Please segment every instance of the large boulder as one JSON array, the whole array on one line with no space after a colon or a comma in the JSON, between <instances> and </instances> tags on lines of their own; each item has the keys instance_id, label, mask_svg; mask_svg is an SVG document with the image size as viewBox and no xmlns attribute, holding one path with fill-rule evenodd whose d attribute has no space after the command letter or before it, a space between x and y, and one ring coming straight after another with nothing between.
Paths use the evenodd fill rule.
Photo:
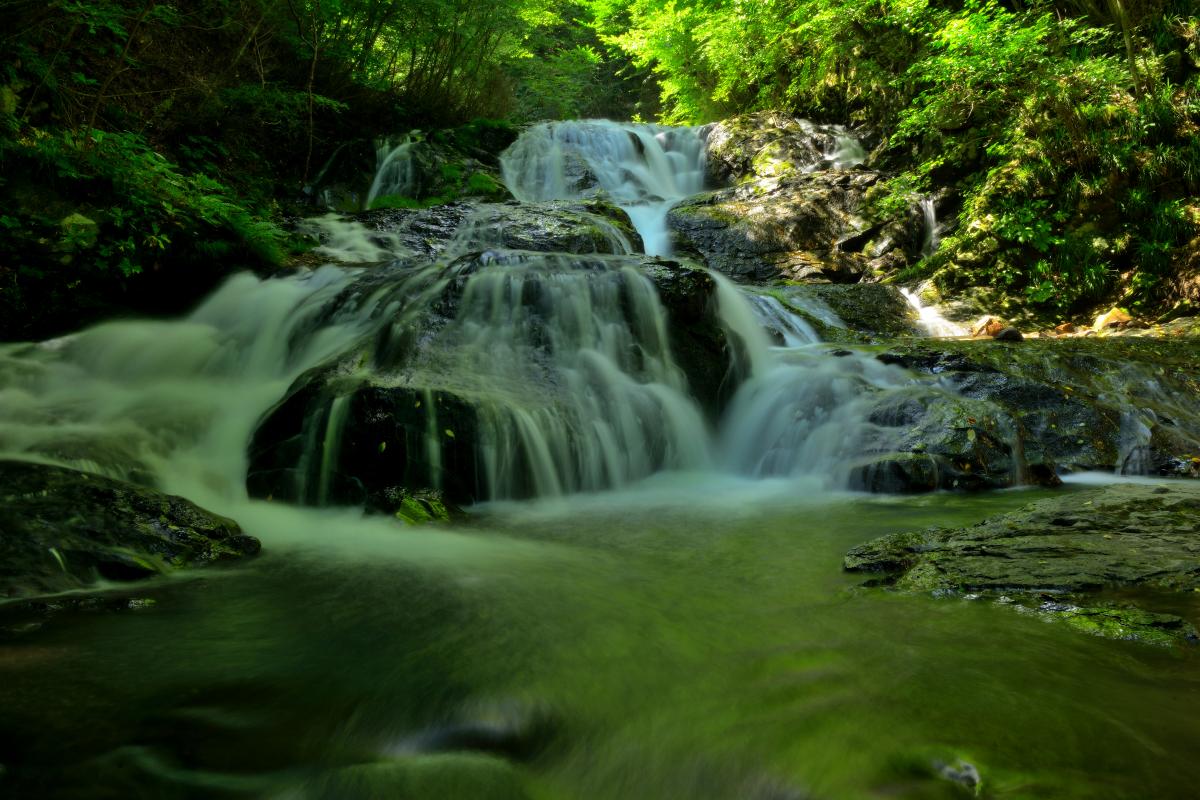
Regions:
<instances>
[{"instance_id":1,"label":"large boulder","mask_svg":"<svg viewBox=\"0 0 1200 800\"><path fill-rule=\"evenodd\" d=\"M855 138L840 126L822 125L768 111L736 117L708 125L700 131L706 146L706 163L708 183L718 186L749 179L778 177L822 169L845 169L865 161L867 155Z\"/></svg>"},{"instance_id":2,"label":"large boulder","mask_svg":"<svg viewBox=\"0 0 1200 800\"><path fill-rule=\"evenodd\" d=\"M876 173L828 171L800 174L786 178L766 178L699 195L676 206L667 216L679 251L698 254L709 267L744 282L766 282L780 279L801 281L855 283L871 268L865 254L838 250L838 242L871 226L862 216L864 192L880 178Z\"/></svg>"},{"instance_id":3,"label":"large boulder","mask_svg":"<svg viewBox=\"0 0 1200 800\"><path fill-rule=\"evenodd\" d=\"M1015 512L998 515L969 528L923 530L889 535L852 549L844 560L846 570L880 573L879 582L907 592L992 598L1056 618L1092 634L1162 643L1197 638L1194 593L1200 590L1200 487L1188 482L1157 486L1119 485L1037 501ZM1134 606L1105 603L1101 592L1116 590ZM1161 612L1168 605L1191 611L1181 615Z\"/></svg>"},{"instance_id":4,"label":"large boulder","mask_svg":"<svg viewBox=\"0 0 1200 800\"><path fill-rule=\"evenodd\" d=\"M779 290L780 295L791 310L806 318L820 334L823 340L834 342L868 342L918 336L921 332L918 316L897 286L875 283L844 284L808 284L785 287Z\"/></svg>"},{"instance_id":5,"label":"large boulder","mask_svg":"<svg viewBox=\"0 0 1200 800\"><path fill-rule=\"evenodd\" d=\"M595 198L584 201L554 201L532 204L461 201L420 209L382 209L351 215L332 215L300 221L297 229L319 241L319 246L306 260L333 260L345 263L378 263L403 258L431 260L489 248L542 252L624 254L640 252L643 244L624 211L602 199Z\"/></svg>"},{"instance_id":6,"label":"large boulder","mask_svg":"<svg viewBox=\"0 0 1200 800\"><path fill-rule=\"evenodd\" d=\"M503 251L468 254L444 267L413 268L401 263L366 271L329 312L369 302L384 315L375 331L337 359L302 376L259 426L251 443L248 487L252 495L308 504L362 505L388 514L433 492L455 504L496 497L521 497L619 484L647 466L659 468L680 457L681 449L703 447L703 410L715 417L736 386L731 348L717 314L716 283L708 272L681 262L642 257L580 256ZM662 426L693 413L694 441L682 441L680 432ZM634 435L642 454L625 458L621 435ZM602 475L587 455L598 447L604 449ZM680 412L689 395L699 399L700 410Z\"/></svg>"},{"instance_id":7,"label":"large boulder","mask_svg":"<svg viewBox=\"0 0 1200 800\"><path fill-rule=\"evenodd\" d=\"M908 389L882 393L868 414L868 421L877 427L875 440L870 447L875 451L852 466L850 473L850 488L874 492L893 493L923 492L937 489L972 490L1007 488L1022 482L1023 466L1019 452L1015 452L1015 424L1004 410L992 403L960 396L940 390L918 385Z\"/></svg>"},{"instance_id":8,"label":"large boulder","mask_svg":"<svg viewBox=\"0 0 1200 800\"><path fill-rule=\"evenodd\" d=\"M1194 404L1200 367L1200 344L1195 340L1103 339L1082 338L1065 340L1030 340L1012 344L989 341L913 341L893 345L880 359L935 376L965 398L992 403L1012 418L1029 472L1038 473L1098 470L1185 477L1200 474L1200 414Z\"/></svg>"},{"instance_id":9,"label":"large boulder","mask_svg":"<svg viewBox=\"0 0 1200 800\"><path fill-rule=\"evenodd\" d=\"M99 581L132 581L186 567L236 559L259 552L259 540L244 534L236 522L207 511L185 499L140 486L92 474L41 464L0 460L0 598L24 598L84 587Z\"/></svg>"},{"instance_id":10,"label":"large boulder","mask_svg":"<svg viewBox=\"0 0 1200 800\"><path fill-rule=\"evenodd\" d=\"M891 276L922 257L926 249L930 225L923 210L915 202L895 215L878 215L870 193L881 191L883 174L861 167L868 156L859 140L841 127L815 124L768 111L708 125L700 131L707 145L708 185L719 188L679 204L668 217L679 251L700 257L708 266L746 282L793 281L827 283L851 283Z\"/></svg>"}]
</instances>

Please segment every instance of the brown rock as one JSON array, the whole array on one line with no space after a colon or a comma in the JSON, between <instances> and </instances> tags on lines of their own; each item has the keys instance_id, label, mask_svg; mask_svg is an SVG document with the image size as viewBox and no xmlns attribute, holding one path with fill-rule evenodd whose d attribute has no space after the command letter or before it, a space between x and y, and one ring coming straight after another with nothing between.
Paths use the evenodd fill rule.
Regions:
<instances>
[{"instance_id":1,"label":"brown rock","mask_svg":"<svg viewBox=\"0 0 1200 800\"><path fill-rule=\"evenodd\" d=\"M972 328L972 336L980 337L985 336L994 337L1009 325L999 318L990 315L981 318L976 322Z\"/></svg>"},{"instance_id":2,"label":"brown rock","mask_svg":"<svg viewBox=\"0 0 1200 800\"><path fill-rule=\"evenodd\" d=\"M1070 322L1065 322L1058 325L1054 328L1054 333L1061 335L1068 335L1076 332L1076 326Z\"/></svg>"}]
</instances>

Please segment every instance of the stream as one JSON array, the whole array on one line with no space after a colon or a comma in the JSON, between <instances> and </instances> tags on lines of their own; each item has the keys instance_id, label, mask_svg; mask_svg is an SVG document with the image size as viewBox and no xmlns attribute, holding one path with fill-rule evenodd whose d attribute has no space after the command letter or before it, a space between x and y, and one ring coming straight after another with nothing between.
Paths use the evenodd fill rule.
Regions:
<instances>
[{"instance_id":1,"label":"stream","mask_svg":"<svg viewBox=\"0 0 1200 800\"><path fill-rule=\"evenodd\" d=\"M0 452L150 483L235 519L264 545L260 557L233 567L184 573L111 593L0 637L0 797L153 798L620 800L676 798L1187 798L1200 786L1200 654L1089 637L995 603L905 596L866 588L840 566L846 549L894 530L967 525L1046 495L1045 489L897 497L849 492L849 464L886 434L868 418L868 400L888 392L945 389L861 352L830 356L811 327L772 296L714 275L719 328L735 346L729 373L739 379L721 414L709 419L668 339L670 320L630 238L607 228L603 253L544 253L506 249L485 206L435 260L416 264L406 252L372 284L370 268L330 266L283 279L237 275L182 321L116 321L49 343L0 346ZM296 382L342 357L338 381L438 398L452 396L479 410L467 515L452 524L408 527L345 502L357 394L323 391L297 475L296 506L246 491L250 441ZM647 256L670 255L666 216L672 205L704 188L704 145L694 130L588 122L537 126L504 155L504 179L522 203L577 200L598 188L629 213ZM443 489L463 435L434 417L414 447L428 486ZM457 286L454 312L431 324L425 310ZM320 223L362 253L352 221ZM391 182L408 174L395 150L379 153Z\"/></svg>"}]
</instances>

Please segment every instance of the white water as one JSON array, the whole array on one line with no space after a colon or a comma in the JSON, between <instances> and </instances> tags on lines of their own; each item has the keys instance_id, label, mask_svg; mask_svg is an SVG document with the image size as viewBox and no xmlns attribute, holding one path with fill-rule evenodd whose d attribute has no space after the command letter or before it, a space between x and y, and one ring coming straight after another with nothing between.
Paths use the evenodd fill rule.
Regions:
<instances>
[{"instance_id":1,"label":"white water","mask_svg":"<svg viewBox=\"0 0 1200 800\"><path fill-rule=\"evenodd\" d=\"M359 222L334 213L305 220L297 227L299 232L313 237L321 243L313 252L339 263L352 264L373 263L390 260L409 253L396 234L371 230Z\"/></svg>"},{"instance_id":2,"label":"white water","mask_svg":"<svg viewBox=\"0 0 1200 800\"><path fill-rule=\"evenodd\" d=\"M264 281L245 275L233 278L192 315L175 322L133 321L104 325L55 342L0 348L0 451L151 482L220 510L245 501L246 451L256 425L305 370L337 364L336 372L308 410L309 425L293 433L307 442L301 500L334 504L347 462L347 426L355 424L357 388L366 385L409 399L422 416L415 449L427 463L426 486L440 486L467 433L438 408L447 398L473 409L477 497L545 497L624 486L662 472L718 471L753 478L815 476L836 486L853 460L879 448L888 432L868 420L879 393L910 388L916 378L865 353L829 357L799 307L826 325L841 325L836 316L798 296L750 293L716 274L719 321L730 344L730 371L720 381L737 391L718 421L707 417L690 386L672 345L672 322L624 236L613 228L612 254L533 253L503 249L486 205L461 226L440 260L415 267L403 261L359 271L328 267L309 274ZM519 197L581 196L590 180L630 208L641 208L640 229L650 251L666 248L665 210L702 186L703 154L694 131L587 121L540 126L527 133L505 156L505 172ZM336 216L309 222L325 234L328 257L339 260L385 262L401 254L399 242Z\"/></svg>"},{"instance_id":3,"label":"white water","mask_svg":"<svg viewBox=\"0 0 1200 800\"><path fill-rule=\"evenodd\" d=\"M412 157L412 150L418 140L410 134L397 143L382 140L377 147L377 162L375 175L367 197L365 208L370 209L375 200L381 197L394 195L408 197L412 195L416 177L416 172Z\"/></svg>"},{"instance_id":4,"label":"white water","mask_svg":"<svg viewBox=\"0 0 1200 800\"><path fill-rule=\"evenodd\" d=\"M922 246L922 256L927 258L937 251L940 244L941 231L937 220L934 202L931 198L924 198L920 202L924 225L924 238Z\"/></svg>"},{"instance_id":5,"label":"white water","mask_svg":"<svg viewBox=\"0 0 1200 800\"><path fill-rule=\"evenodd\" d=\"M318 320L330 300L348 283L353 273L329 266L301 277L261 281L249 275L235 276L186 319L171 322L137 321L107 323L49 343L0 347L0 453L54 462L120 477L150 480L163 489L221 509L245 497L246 445L261 413L277 400L300 373L338 352L363 333L362 318Z\"/></svg>"},{"instance_id":6,"label":"white water","mask_svg":"<svg viewBox=\"0 0 1200 800\"><path fill-rule=\"evenodd\" d=\"M963 337L971 335L969 329L951 321L944 316L942 310L936 306L927 305L920 299L919 290L915 291L907 288L901 288L901 292L905 299L918 316L918 324L927 336L938 338Z\"/></svg>"},{"instance_id":7,"label":"white water","mask_svg":"<svg viewBox=\"0 0 1200 800\"><path fill-rule=\"evenodd\" d=\"M704 145L695 129L592 120L588 121L543 123L529 130L501 157L504 181L515 197L524 202L581 198L601 189L629 215L648 255L670 255L671 245L666 219L669 210L680 201L704 190Z\"/></svg>"}]
</instances>

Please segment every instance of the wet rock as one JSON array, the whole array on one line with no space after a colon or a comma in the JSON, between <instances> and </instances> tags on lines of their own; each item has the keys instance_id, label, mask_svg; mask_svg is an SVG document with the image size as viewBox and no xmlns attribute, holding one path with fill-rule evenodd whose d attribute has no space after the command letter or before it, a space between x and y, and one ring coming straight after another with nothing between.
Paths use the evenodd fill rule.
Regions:
<instances>
[{"instance_id":1,"label":"wet rock","mask_svg":"<svg viewBox=\"0 0 1200 800\"><path fill-rule=\"evenodd\" d=\"M491 251L471 254L443 267L413 268L400 262L366 272L329 311L330 315L369 301L380 313L376 329L331 362L298 378L284 399L266 414L252 438L247 486L251 495L311 505L355 505L415 521L427 513L437 518L438 503L465 504L494 497L523 497L572 489L576 480L591 488L613 478L608 466L601 476L578 451L596 435L589 397L614 395L637 407L639 425L669 411L658 387L665 382L690 392L715 419L736 387L734 353L717 316L716 283L708 272L685 263L644 257L570 256ZM629 341L616 357L631 380L614 383L610 374L617 362L556 350L558 340L583 334L569 318L552 324L556 314L574 312L558 300L561 287L593 284L587 322L597 313L628 331ZM467 296L475 278L499 280L507 291L494 312L520 321L510 329L500 322L496 335L516 337L497 346L522 350L519 367L498 372L476 326L484 318L477 304L496 299L492 290ZM672 430L659 437L638 434L646 449L637 456L637 470L672 457L681 444ZM622 454L609 447L606 464L616 465Z\"/></svg>"},{"instance_id":2,"label":"wet rock","mask_svg":"<svg viewBox=\"0 0 1200 800\"><path fill-rule=\"evenodd\" d=\"M1121 327L1127 325L1133 321L1132 317L1128 313L1122 309L1115 307L1097 316L1092 326L1092 330L1099 331L1110 328Z\"/></svg>"},{"instance_id":3,"label":"wet rock","mask_svg":"<svg viewBox=\"0 0 1200 800\"><path fill-rule=\"evenodd\" d=\"M750 178L773 178L794 174L801 171L850 166L865 159L866 155L860 148L853 148L843 127L817 124L785 116L776 112L760 112L729 119L705 127L701 132L707 148L706 156L707 178L710 185L721 185Z\"/></svg>"},{"instance_id":4,"label":"wet rock","mask_svg":"<svg viewBox=\"0 0 1200 800\"><path fill-rule=\"evenodd\" d=\"M875 341L918 335L920 331L916 314L897 286L861 283L848 285L809 285L786 287L779 292L787 307L805 318L818 332L825 341L850 343Z\"/></svg>"},{"instance_id":5,"label":"wet rock","mask_svg":"<svg viewBox=\"0 0 1200 800\"><path fill-rule=\"evenodd\" d=\"M352 218L386 239L379 241L382 246L429 258L436 258L452 250L478 250L486 248L584 254L595 253L619 254L641 252L642 244L626 213L605 200L596 198L584 201L549 201L541 203L500 203L456 202L419 210L389 209L365 212Z\"/></svg>"},{"instance_id":6,"label":"wet rock","mask_svg":"<svg viewBox=\"0 0 1200 800\"><path fill-rule=\"evenodd\" d=\"M451 502L470 502L480 496L480 465L475 445L478 434L477 408L466 398L453 392L406 386L373 384L368 378L346 379L335 369L321 369L302 377L287 397L268 414L256 430L249 451L248 491L254 496L308 505L352 505L417 522L422 509L433 519L442 516L443 496Z\"/></svg>"},{"instance_id":7,"label":"wet rock","mask_svg":"<svg viewBox=\"0 0 1200 800\"><path fill-rule=\"evenodd\" d=\"M768 178L693 197L672 209L667 218L679 252L698 256L707 266L744 282L766 282L781 279L800 281L850 283L859 281L870 268L870 255L838 249L839 243L871 226L862 216L865 192L879 180L877 173L857 172L809 172L784 179Z\"/></svg>"},{"instance_id":8,"label":"wet rock","mask_svg":"<svg viewBox=\"0 0 1200 800\"><path fill-rule=\"evenodd\" d=\"M868 415L868 420L879 428L877 448L883 450L851 468L850 488L876 492L912 493L932 491L936 489L969 490L1004 488L1019 483L1024 465L1013 450L1015 423L1001 408L987 401L971 399L925 387L915 387L911 390L885 394Z\"/></svg>"},{"instance_id":9,"label":"wet rock","mask_svg":"<svg viewBox=\"0 0 1200 800\"><path fill-rule=\"evenodd\" d=\"M964 397L992 402L1016 422L1016 438L1024 455L1026 474L1120 469L1144 474L1187 475L1200 439L1200 413L1188 399L1198 391L1196 375L1200 364L1200 345L1191 340L1071 339L1027 340L1021 348L998 348L985 341L917 341L892 346L879 359L934 375Z\"/></svg>"},{"instance_id":10,"label":"wet rock","mask_svg":"<svg viewBox=\"0 0 1200 800\"><path fill-rule=\"evenodd\" d=\"M850 489L875 493L922 493L936 490L942 484L941 473L945 468L945 462L938 457L923 453L904 453L882 455L852 466L848 483Z\"/></svg>"},{"instance_id":11,"label":"wet rock","mask_svg":"<svg viewBox=\"0 0 1200 800\"><path fill-rule=\"evenodd\" d=\"M260 548L258 540L243 533L236 523L207 511L182 498L140 486L69 469L17 461L0 461L0 598L28 597L87 586L98 580L133 581L181 568L254 555Z\"/></svg>"},{"instance_id":12,"label":"wet rock","mask_svg":"<svg viewBox=\"0 0 1200 800\"><path fill-rule=\"evenodd\" d=\"M1025 337L1016 328L1010 327L1005 327L996 333L993 338L997 341L1012 342L1018 342L1023 341Z\"/></svg>"},{"instance_id":13,"label":"wet rock","mask_svg":"<svg viewBox=\"0 0 1200 800\"><path fill-rule=\"evenodd\" d=\"M1183 599L1200 588L1200 486L1184 483L1162 488L1140 485L1118 485L1041 500L1013 512L992 517L972 527L955 529L938 528L889 535L855 548L847 554L843 565L850 571L885 573L885 580L897 590L922 593L980 595L1017 603L1027 610L1060 618L1080 629L1112 638L1130 638L1159 643L1197 638L1193 621L1163 611L1112 604L1100 592L1120 588L1132 603L1160 602L1164 592Z\"/></svg>"}]
</instances>

